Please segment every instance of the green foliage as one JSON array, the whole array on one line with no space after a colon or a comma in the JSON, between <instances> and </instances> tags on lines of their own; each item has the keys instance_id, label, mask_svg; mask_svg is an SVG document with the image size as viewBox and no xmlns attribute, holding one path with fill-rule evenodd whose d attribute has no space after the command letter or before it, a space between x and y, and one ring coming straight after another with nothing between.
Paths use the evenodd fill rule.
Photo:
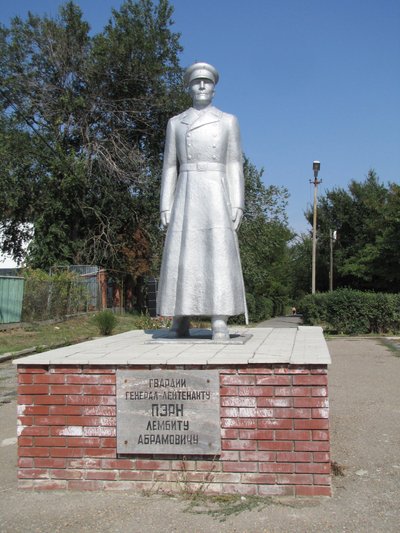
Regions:
<instances>
[{"instance_id":1,"label":"green foliage","mask_svg":"<svg viewBox=\"0 0 400 533\"><path fill-rule=\"evenodd\" d=\"M44 349L51 349L92 339L99 334L98 328L94 322L92 314L85 314L78 317L73 317L63 321L61 320L56 323L35 323L28 326L1 332L0 354L17 351L40 346L42 351ZM137 323L137 317L129 313L118 316L118 324L113 333L118 334L137 329L142 329L141 325Z\"/></svg>"},{"instance_id":2,"label":"green foliage","mask_svg":"<svg viewBox=\"0 0 400 533\"><path fill-rule=\"evenodd\" d=\"M106 336L111 335L118 322L117 318L111 310L107 309L102 311L101 311L94 315L93 320L99 330L100 334Z\"/></svg>"},{"instance_id":3,"label":"green foliage","mask_svg":"<svg viewBox=\"0 0 400 533\"><path fill-rule=\"evenodd\" d=\"M297 301L311 292L312 270L312 240L310 236L304 234L300 235L289 249L289 254L291 267L290 272L290 278L292 286L292 296L295 301Z\"/></svg>"},{"instance_id":4,"label":"green foliage","mask_svg":"<svg viewBox=\"0 0 400 533\"><path fill-rule=\"evenodd\" d=\"M294 237L288 228L285 211L288 194L286 189L273 186L266 187L261 181L263 170L258 171L246 158L244 164L245 188L245 210L242 224L239 233L239 238L243 272L250 320L254 322L269 318L281 310L286 304L290 297L289 268L290 268L288 247L288 242Z\"/></svg>"},{"instance_id":5,"label":"green foliage","mask_svg":"<svg viewBox=\"0 0 400 533\"><path fill-rule=\"evenodd\" d=\"M86 311L87 303L89 296L87 289L85 285L76 274L65 270L58 271L53 275L49 275L44 271L36 269L24 269L23 274L25 280L22 313L21 321L26 322L63 318L68 315Z\"/></svg>"},{"instance_id":6,"label":"green foliage","mask_svg":"<svg viewBox=\"0 0 400 533\"><path fill-rule=\"evenodd\" d=\"M325 326L329 331L346 334L389 333L396 333L400 331L400 294L364 292L350 289L339 289L328 293L318 293L304 297L299 304L299 310L303 315L304 323L314 325L319 324Z\"/></svg>"},{"instance_id":7,"label":"green foliage","mask_svg":"<svg viewBox=\"0 0 400 533\"><path fill-rule=\"evenodd\" d=\"M314 325L326 323L328 319L327 302L326 293L317 293L313 295L309 294L301 299L298 305L297 312L299 312L303 315L303 319L305 324Z\"/></svg>"},{"instance_id":8,"label":"green foliage","mask_svg":"<svg viewBox=\"0 0 400 533\"><path fill-rule=\"evenodd\" d=\"M274 301L270 298L264 297L266 296L262 296L257 299L256 304L256 311L259 315L260 316L260 320L264 320L268 318L270 318L275 314Z\"/></svg>"},{"instance_id":9,"label":"green foliage","mask_svg":"<svg viewBox=\"0 0 400 533\"><path fill-rule=\"evenodd\" d=\"M177 58L181 50L178 34L171 31L173 10L166 0L161 0L156 4L149 0L126 0L118 9L114 9L108 24L100 34L92 36L80 8L72 1L61 6L58 18L38 17L28 13L27 19L13 18L9 28L0 26L0 74L3 82L0 91L0 225L5 233L0 248L20 260L23 256L22 242L32 236L28 259L31 266L45 268L57 264L96 264L111 269L128 271L136 276L150 271L159 261L162 235L159 229L158 196L160 169L167 118L181 110L188 100L181 83L182 72Z\"/></svg>"},{"instance_id":10,"label":"green foliage","mask_svg":"<svg viewBox=\"0 0 400 533\"><path fill-rule=\"evenodd\" d=\"M27 259L31 267L47 268L55 264L95 264L116 272L128 272L136 279L142 275L158 275L163 236L159 226L159 182L167 119L191 105L182 83L182 70L179 64L180 35L172 31L172 9L167 0L125 0L118 9L113 9L108 23L100 33L93 36L79 6L70 1L61 6L58 18L40 17L30 14L24 19L14 17L9 28L0 26L0 72L3 82L0 95L0 226L3 230L1 249L19 259L23 257L23 241L32 236ZM239 235L246 290L255 298L254 317L267 318L271 313L271 299L275 313L290 297L288 241L293 237L287 226L286 211L287 189L262 184L262 173L245 159L246 209Z\"/></svg>"},{"instance_id":11,"label":"green foliage","mask_svg":"<svg viewBox=\"0 0 400 533\"><path fill-rule=\"evenodd\" d=\"M342 289L332 293L327 302L327 317L333 329L340 333L352 334L372 332L369 327L368 317L369 299L364 297L363 293L359 291L354 291L350 289Z\"/></svg>"},{"instance_id":12,"label":"green foliage","mask_svg":"<svg viewBox=\"0 0 400 533\"><path fill-rule=\"evenodd\" d=\"M250 322L259 322L267 319L272 317L274 313L274 303L271 299L264 296L259 296L257 299L252 293L246 293L246 298L248 309L249 318Z\"/></svg>"},{"instance_id":13,"label":"green foliage","mask_svg":"<svg viewBox=\"0 0 400 533\"><path fill-rule=\"evenodd\" d=\"M135 318L135 328L139 329L148 330L165 328L169 328L172 323L171 319L164 317L152 317L147 314L141 314Z\"/></svg>"},{"instance_id":14,"label":"green foliage","mask_svg":"<svg viewBox=\"0 0 400 533\"><path fill-rule=\"evenodd\" d=\"M400 185L392 183L385 185L381 183L375 171L370 170L364 182L350 181L347 190L336 188L328 192L319 199L318 206L317 290L324 290L328 289L328 279L330 246L329 233L330 229L337 230L337 240L334 244L334 287L349 287L362 290L389 291L400 292L400 248L398 244L400 236L400 220L398 215L400 208ZM296 286L309 293L309 283L304 276L305 269L302 265L296 277ZM297 257L307 254L309 243L305 241L295 251ZM312 211L307 213L308 221L312 224Z\"/></svg>"}]
</instances>

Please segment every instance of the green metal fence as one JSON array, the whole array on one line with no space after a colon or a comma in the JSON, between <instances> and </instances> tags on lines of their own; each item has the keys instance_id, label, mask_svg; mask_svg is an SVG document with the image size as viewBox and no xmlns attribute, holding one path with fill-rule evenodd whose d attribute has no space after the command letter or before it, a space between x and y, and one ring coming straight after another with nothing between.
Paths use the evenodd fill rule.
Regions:
<instances>
[{"instance_id":1,"label":"green metal fence","mask_svg":"<svg viewBox=\"0 0 400 533\"><path fill-rule=\"evenodd\" d=\"M1 324L20 322L21 320L22 307L24 290L24 279L20 277L5 276L0 278L0 322Z\"/></svg>"}]
</instances>

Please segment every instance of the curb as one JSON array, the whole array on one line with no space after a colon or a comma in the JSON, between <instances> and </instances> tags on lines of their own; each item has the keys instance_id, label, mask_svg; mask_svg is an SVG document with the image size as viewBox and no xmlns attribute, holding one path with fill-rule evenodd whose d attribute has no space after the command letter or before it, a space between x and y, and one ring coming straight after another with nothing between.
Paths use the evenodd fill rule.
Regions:
<instances>
[{"instance_id":1,"label":"curb","mask_svg":"<svg viewBox=\"0 0 400 533\"><path fill-rule=\"evenodd\" d=\"M33 348L28 348L15 352L10 352L0 355L0 363L10 360L14 359L35 353L37 351L37 347L31 347Z\"/></svg>"},{"instance_id":2,"label":"curb","mask_svg":"<svg viewBox=\"0 0 400 533\"><path fill-rule=\"evenodd\" d=\"M50 345L52 346L42 345L24 349L16 352L10 352L0 355L0 363L19 358L28 355L42 352L76 344L87 341L93 339L93 337L88 337L75 342L63 342L58 344Z\"/></svg>"}]
</instances>

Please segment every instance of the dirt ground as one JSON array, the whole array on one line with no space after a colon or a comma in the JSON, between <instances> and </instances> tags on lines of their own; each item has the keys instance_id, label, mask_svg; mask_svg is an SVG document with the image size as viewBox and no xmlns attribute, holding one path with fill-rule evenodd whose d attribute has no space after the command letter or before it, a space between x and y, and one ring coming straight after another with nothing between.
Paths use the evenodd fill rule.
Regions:
<instances>
[{"instance_id":1,"label":"dirt ground","mask_svg":"<svg viewBox=\"0 0 400 533\"><path fill-rule=\"evenodd\" d=\"M30 492L17 490L16 473L16 437L15 368L8 362L0 365L0 533L29 532L51 533L110 532L209 532L273 533L310 532L396 532L400 530L400 356L374 339L331 339L328 344L333 360L329 373L331 416L332 459L341 467L344 475L334 477L334 494L332 498L312 499L263 499L245 498L220 502L209 499L192 502L182 497L175 498L152 494L146 496L127 493Z\"/></svg>"}]
</instances>

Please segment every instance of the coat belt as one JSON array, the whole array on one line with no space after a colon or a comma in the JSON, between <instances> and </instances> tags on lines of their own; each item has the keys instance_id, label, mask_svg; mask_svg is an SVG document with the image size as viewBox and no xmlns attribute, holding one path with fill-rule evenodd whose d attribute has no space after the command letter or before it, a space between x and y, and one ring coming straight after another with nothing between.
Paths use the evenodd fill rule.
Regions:
<instances>
[{"instance_id":1,"label":"coat belt","mask_svg":"<svg viewBox=\"0 0 400 533\"><path fill-rule=\"evenodd\" d=\"M191 171L225 171L226 165L221 163L209 162L198 162L196 163L184 163L180 165L180 172Z\"/></svg>"}]
</instances>

